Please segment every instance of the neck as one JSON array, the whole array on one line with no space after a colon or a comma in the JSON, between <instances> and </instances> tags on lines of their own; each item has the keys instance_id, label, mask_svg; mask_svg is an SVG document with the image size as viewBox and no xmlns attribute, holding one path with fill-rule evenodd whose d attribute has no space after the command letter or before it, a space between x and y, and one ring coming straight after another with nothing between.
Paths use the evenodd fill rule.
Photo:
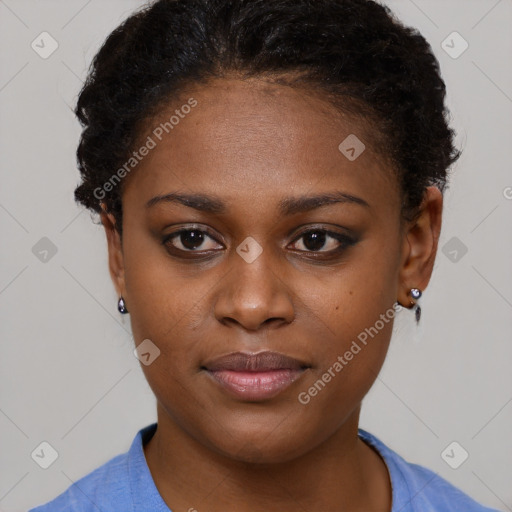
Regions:
<instances>
[{"instance_id":1,"label":"neck","mask_svg":"<svg viewBox=\"0 0 512 512\"><path fill-rule=\"evenodd\" d=\"M268 464L242 462L224 456L201 444L175 423L169 415L158 406L158 427L153 437L144 447L146 460L156 486L163 499L172 510L224 512L231 509L240 512L252 512L256 510L275 512L292 509L362 512L389 512L391 508L391 488L388 471L385 464L378 454L357 436L359 407L335 433L323 443L307 453L290 461Z\"/></svg>"}]
</instances>

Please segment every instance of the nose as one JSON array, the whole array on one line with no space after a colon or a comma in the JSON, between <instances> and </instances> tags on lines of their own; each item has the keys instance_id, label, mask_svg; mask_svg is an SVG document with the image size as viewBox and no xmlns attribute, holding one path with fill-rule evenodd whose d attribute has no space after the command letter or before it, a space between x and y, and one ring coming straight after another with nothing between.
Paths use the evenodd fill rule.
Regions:
<instances>
[{"instance_id":1,"label":"nose","mask_svg":"<svg viewBox=\"0 0 512 512\"><path fill-rule=\"evenodd\" d=\"M292 322L295 316L292 291L286 282L285 272L280 271L275 262L273 264L270 251L264 251L255 261L248 263L235 252L231 257L229 264L231 270L218 285L214 310L217 320L224 325L237 325L248 331L256 331L266 326L278 326Z\"/></svg>"}]
</instances>

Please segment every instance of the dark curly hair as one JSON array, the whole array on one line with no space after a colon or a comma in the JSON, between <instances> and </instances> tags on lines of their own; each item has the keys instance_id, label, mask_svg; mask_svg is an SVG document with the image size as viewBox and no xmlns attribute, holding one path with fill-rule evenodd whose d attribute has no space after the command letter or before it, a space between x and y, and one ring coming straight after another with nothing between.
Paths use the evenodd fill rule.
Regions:
<instances>
[{"instance_id":1,"label":"dark curly hair","mask_svg":"<svg viewBox=\"0 0 512 512\"><path fill-rule=\"evenodd\" d=\"M104 209L114 215L117 230L122 236L122 185L103 187L129 158L141 133L141 129L163 105L177 99L187 86L207 84L209 79L226 77L231 73L244 78L255 77L320 93L338 109L370 122L377 150L391 162L402 192L402 219L414 220L428 185L435 185L443 192L447 183L447 171L461 154L453 145L454 131L447 126L449 113L445 105L445 84L440 75L439 64L426 40L414 29L406 27L398 21L387 7L370 0L158 0L133 14L111 33L93 60L88 76L79 96L75 112L84 129L76 152L82 182L75 190L75 200L98 213Z\"/></svg>"}]
</instances>

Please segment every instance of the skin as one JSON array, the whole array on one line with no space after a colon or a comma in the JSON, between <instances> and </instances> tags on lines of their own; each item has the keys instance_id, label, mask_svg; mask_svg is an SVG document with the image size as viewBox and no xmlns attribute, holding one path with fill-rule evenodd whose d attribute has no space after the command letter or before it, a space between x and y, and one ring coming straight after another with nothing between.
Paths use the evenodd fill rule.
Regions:
<instances>
[{"instance_id":1,"label":"skin","mask_svg":"<svg viewBox=\"0 0 512 512\"><path fill-rule=\"evenodd\" d=\"M158 429L143 451L159 493L173 511L240 512L298 510L388 512L392 509L389 474L381 457L357 436L361 402L381 369L391 339L392 319L307 405L298 402L298 394L308 390L351 344L397 302L411 308L410 288L426 289L432 272L441 227L442 193L435 187L427 188L418 220L400 223L400 193L392 170L372 147L372 127L334 110L317 95L255 79L224 78L188 90L183 102L174 102L147 126L156 127L192 96L199 104L148 154L123 184L123 236L121 241L111 214L102 213L108 244L110 272L118 294L125 297L136 345L149 338L162 352L152 364L141 366L157 400ZM208 360L236 351L257 352L265 350L277 351L312 365L301 377L277 397L261 402L250 402L231 397L200 368ZM277 206L284 197L334 192L339 190L365 200L369 207L351 203L336 203L282 217ZM225 213L205 213L178 203L160 203L147 210L145 203L155 196L176 192L214 195L226 204ZM170 255L162 239L182 227L209 230L202 245L181 257ZM337 255L324 256L341 245L336 239L328 237L315 253L307 248L304 232L318 227L351 236L357 241ZM338 146L352 132L366 144L366 150L352 163L339 151ZM235 249L249 236L257 241L264 251L252 264L241 258ZM185 250L182 237L167 244ZM193 259L198 251L210 252L209 258ZM148 127L141 140L152 132Z\"/></svg>"}]
</instances>

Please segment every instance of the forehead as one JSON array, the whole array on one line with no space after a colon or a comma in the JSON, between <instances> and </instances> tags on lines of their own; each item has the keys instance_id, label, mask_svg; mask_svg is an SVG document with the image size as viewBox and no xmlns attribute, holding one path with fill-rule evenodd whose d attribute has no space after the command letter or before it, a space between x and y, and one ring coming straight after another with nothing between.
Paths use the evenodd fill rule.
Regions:
<instances>
[{"instance_id":1,"label":"forehead","mask_svg":"<svg viewBox=\"0 0 512 512\"><path fill-rule=\"evenodd\" d=\"M126 187L144 197L169 192L178 188L190 191L210 191L231 196L251 198L257 193L267 195L315 192L344 187L356 195L369 196L387 196L388 202L397 186L393 174L374 149L373 128L357 118L338 111L317 93L258 80L218 79L204 85L188 88L181 96L161 109L156 117L147 122L140 136L141 143L151 139L155 145L140 162ZM184 107L195 103L193 108Z\"/></svg>"}]
</instances>

